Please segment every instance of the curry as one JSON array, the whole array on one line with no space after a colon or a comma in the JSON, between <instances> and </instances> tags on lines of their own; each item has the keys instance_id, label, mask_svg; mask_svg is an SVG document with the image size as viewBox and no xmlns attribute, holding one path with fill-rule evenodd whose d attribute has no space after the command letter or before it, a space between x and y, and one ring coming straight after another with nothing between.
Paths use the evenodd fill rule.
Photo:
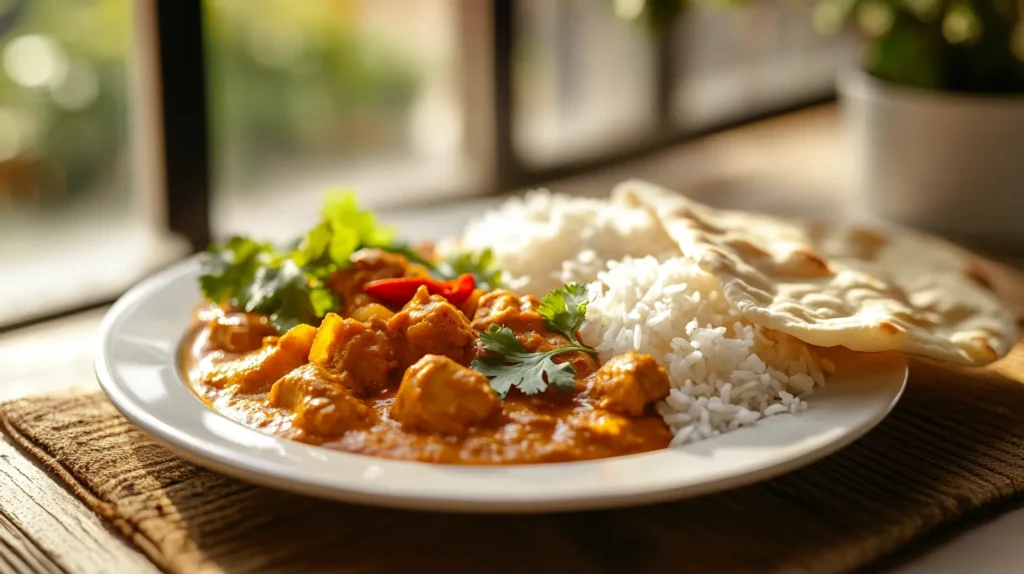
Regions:
<instances>
[{"instance_id":1,"label":"curry","mask_svg":"<svg viewBox=\"0 0 1024 574\"><path fill-rule=\"evenodd\" d=\"M352 253L348 266L332 272L325 286L340 303L316 324L299 323L282 332L265 314L240 311L227 302L205 304L196 310L193 329L181 347L181 365L198 397L227 417L265 433L341 451L391 458L442 463L489 465L576 461L639 453L667 447L672 435L651 406L669 393L669 378L652 357L631 352L600 364L594 352L577 339L575 329L565 326L538 298L474 284L471 277L444 283L431 279L427 269L399 253L365 247Z\"/></svg>"}]
</instances>

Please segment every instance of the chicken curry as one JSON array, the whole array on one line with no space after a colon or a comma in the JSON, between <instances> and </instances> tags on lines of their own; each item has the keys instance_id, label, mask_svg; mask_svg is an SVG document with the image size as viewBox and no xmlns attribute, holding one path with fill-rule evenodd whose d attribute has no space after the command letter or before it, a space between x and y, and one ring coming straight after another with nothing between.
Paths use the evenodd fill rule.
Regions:
<instances>
[{"instance_id":1,"label":"chicken curry","mask_svg":"<svg viewBox=\"0 0 1024 574\"><path fill-rule=\"evenodd\" d=\"M628 352L600 365L595 353L576 338L575 328L558 329L559 321L538 298L473 284L473 279L444 283L431 280L428 270L400 253L374 248L354 250L347 266L332 272L324 283L339 305L314 324L300 323L281 332L266 314L239 310L227 302L205 304L195 312L194 328L181 348L181 365L197 395L217 411L242 424L273 435L348 452L399 459L462 464L510 464L575 461L638 453L667 447L672 435L651 406L669 393L669 379L651 356Z\"/></svg>"}]
</instances>

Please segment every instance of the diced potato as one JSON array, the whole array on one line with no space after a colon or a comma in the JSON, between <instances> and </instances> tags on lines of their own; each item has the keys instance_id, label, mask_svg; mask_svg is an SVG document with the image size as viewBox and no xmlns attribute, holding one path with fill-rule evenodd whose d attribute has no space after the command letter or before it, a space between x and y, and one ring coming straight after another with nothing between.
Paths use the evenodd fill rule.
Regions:
<instances>
[{"instance_id":1,"label":"diced potato","mask_svg":"<svg viewBox=\"0 0 1024 574\"><path fill-rule=\"evenodd\" d=\"M426 287L421 287L413 298L388 323L389 332L398 343L402 366L409 366L428 354L443 355L464 366L471 361L475 338L467 317L443 297L435 295L430 295Z\"/></svg>"},{"instance_id":2,"label":"diced potato","mask_svg":"<svg viewBox=\"0 0 1024 574\"><path fill-rule=\"evenodd\" d=\"M500 400L484 375L460 365L446 356L426 355L407 370L390 411L392 417L404 425L420 430L450 434L464 433L470 427L484 424L500 410Z\"/></svg>"},{"instance_id":3,"label":"diced potato","mask_svg":"<svg viewBox=\"0 0 1024 574\"><path fill-rule=\"evenodd\" d=\"M279 338L272 344L267 345L236 360L219 364L202 375L204 383L217 387L238 386L240 392L250 394L267 392L273 383L286 374L306 362L316 331L315 327L303 324L295 327Z\"/></svg>"},{"instance_id":4,"label":"diced potato","mask_svg":"<svg viewBox=\"0 0 1024 574\"><path fill-rule=\"evenodd\" d=\"M310 361L333 373L347 373L355 383L356 394L368 394L386 387L389 375L397 366L394 350L382 323L375 321L370 325L353 319L344 319L333 313L329 313L324 319L316 334L309 356Z\"/></svg>"},{"instance_id":5,"label":"diced potato","mask_svg":"<svg viewBox=\"0 0 1024 574\"><path fill-rule=\"evenodd\" d=\"M314 364L305 364L284 376L274 384L267 398L268 404L273 407L289 409L293 412L292 425L314 435L327 436L338 436L348 430L367 426L375 420L374 411L354 396L348 387L348 375L331 373Z\"/></svg>"},{"instance_id":6,"label":"diced potato","mask_svg":"<svg viewBox=\"0 0 1024 574\"><path fill-rule=\"evenodd\" d=\"M391 310L377 303L369 303L354 309L349 318L362 322L368 322L374 318L385 321L389 320L395 314Z\"/></svg>"},{"instance_id":7,"label":"diced potato","mask_svg":"<svg viewBox=\"0 0 1024 574\"><path fill-rule=\"evenodd\" d=\"M598 400L598 406L609 411L630 416L638 416L643 414L645 406L667 396L670 389L670 383L667 374L651 355L639 354L633 350L610 360L595 373L590 394Z\"/></svg>"}]
</instances>

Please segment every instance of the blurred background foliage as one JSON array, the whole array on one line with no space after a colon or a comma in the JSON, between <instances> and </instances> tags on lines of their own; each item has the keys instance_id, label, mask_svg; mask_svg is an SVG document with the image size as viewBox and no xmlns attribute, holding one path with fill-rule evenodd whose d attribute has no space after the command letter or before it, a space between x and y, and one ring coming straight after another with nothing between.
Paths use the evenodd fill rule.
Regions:
<instances>
[{"instance_id":1,"label":"blurred background foliage","mask_svg":"<svg viewBox=\"0 0 1024 574\"><path fill-rule=\"evenodd\" d=\"M285 162L291 155L311 160L344 157L357 160L361 157L400 152L408 145L406 116L419 86L422 69L410 53L358 28L357 2L333 0L261 0L256 11L251 0L207 0L206 5L206 35L213 146L223 170L243 179L248 167L272 158Z\"/></svg>"},{"instance_id":2,"label":"blurred background foliage","mask_svg":"<svg viewBox=\"0 0 1024 574\"><path fill-rule=\"evenodd\" d=\"M933 90L982 93L1018 93L1024 91L1024 26L1021 0L819 0L814 15L814 26L822 33L835 33L847 26L855 27L866 40L863 68L869 73L881 79L911 87ZM759 0L613 0L617 14L628 19L637 20L658 33L670 25L686 10L725 5L741 7Z\"/></svg>"},{"instance_id":3,"label":"blurred background foliage","mask_svg":"<svg viewBox=\"0 0 1024 574\"><path fill-rule=\"evenodd\" d=\"M206 4L206 33L212 141L218 167L242 174L266 159L284 153L358 156L399 149L408 144L404 116L416 94L422 69L412 55L356 28L355 0L261 0L257 8L250 0L209 0ZM40 208L85 194L99 194L127 198L128 188L129 57L132 43L132 0L0 0L0 215L16 206Z\"/></svg>"},{"instance_id":4,"label":"blurred background foliage","mask_svg":"<svg viewBox=\"0 0 1024 574\"><path fill-rule=\"evenodd\" d=\"M128 1L100 2L72 2L56 0L3 0L0 4L0 148L0 208L19 199L37 203L59 199L93 184L101 174L111 174L111 165L123 163L121 153L126 136L125 91L127 69L123 62L129 46L130 6Z\"/></svg>"}]
</instances>

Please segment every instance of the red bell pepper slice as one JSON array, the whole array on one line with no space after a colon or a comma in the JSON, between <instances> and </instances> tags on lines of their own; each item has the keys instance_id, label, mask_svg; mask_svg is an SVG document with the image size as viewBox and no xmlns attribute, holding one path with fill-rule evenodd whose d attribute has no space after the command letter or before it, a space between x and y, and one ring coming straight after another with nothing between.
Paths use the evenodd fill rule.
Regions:
<instances>
[{"instance_id":1,"label":"red bell pepper slice","mask_svg":"<svg viewBox=\"0 0 1024 574\"><path fill-rule=\"evenodd\" d=\"M430 294L442 296L454 305L460 305L467 300L475 288L475 279L472 274L466 273L454 280L442 281L427 277L407 277L377 280L368 282L363 285L363 292L385 303L395 305L402 305L411 300L421 286L426 286Z\"/></svg>"}]
</instances>

